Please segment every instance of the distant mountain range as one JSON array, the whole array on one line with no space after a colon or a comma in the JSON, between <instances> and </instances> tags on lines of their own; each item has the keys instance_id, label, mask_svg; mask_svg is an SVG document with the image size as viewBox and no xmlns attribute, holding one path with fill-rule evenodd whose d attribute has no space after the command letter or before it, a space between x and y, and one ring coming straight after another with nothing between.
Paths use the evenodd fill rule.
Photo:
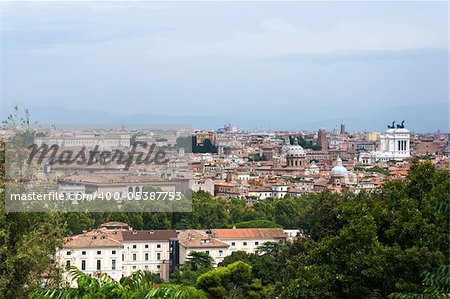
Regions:
<instances>
[{"instance_id":1,"label":"distant mountain range","mask_svg":"<svg viewBox=\"0 0 450 299\"><path fill-rule=\"evenodd\" d=\"M408 105L393 105L389 107L379 107L368 105L364 111L353 111L348 107L336 112L334 117L327 117L326 113L311 113L311 115L291 117L281 114L259 115L249 118L237 116L232 117L200 115L196 116L188 115L158 115L145 113L125 115L89 110L73 110L57 106L43 107L38 106L28 107L32 120L42 124L118 124L122 125L131 124L185 124L190 125L195 129L217 129L229 123L243 130L317 130L322 127L331 130L344 121L348 131L384 131L394 120L398 123L405 119L405 126L415 132L434 132L438 130L449 133L449 103L438 103L436 104ZM2 107L4 117L11 113L14 105L10 104Z\"/></svg>"}]
</instances>

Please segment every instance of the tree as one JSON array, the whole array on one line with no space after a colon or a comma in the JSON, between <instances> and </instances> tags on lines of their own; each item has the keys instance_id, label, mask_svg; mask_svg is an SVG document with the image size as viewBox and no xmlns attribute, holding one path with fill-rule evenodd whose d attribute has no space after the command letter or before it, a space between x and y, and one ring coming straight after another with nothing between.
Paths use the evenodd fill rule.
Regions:
<instances>
[{"instance_id":1,"label":"tree","mask_svg":"<svg viewBox=\"0 0 450 299\"><path fill-rule=\"evenodd\" d=\"M430 273L449 264L449 215L445 212L450 198L450 178L448 170L438 171L429 163L420 163L415 160L406 181L390 181L377 192L354 195L348 194L341 195L326 193L319 194L306 210L303 218L305 230L309 235L306 240L296 241L281 253L286 257L282 275L283 279L282 285L275 290L283 298L330 298L387 297L391 294L399 295L412 294L430 294L427 286L442 286L447 280L428 274L429 280L426 284L420 273ZM446 289L438 287L439 295L446 294Z\"/></svg>"},{"instance_id":2,"label":"tree","mask_svg":"<svg viewBox=\"0 0 450 299\"><path fill-rule=\"evenodd\" d=\"M262 287L258 280L253 279L252 268L249 264L238 260L237 262L230 264L225 267L219 267L199 276L197 281L198 287L206 293L209 298L242 298L261 297Z\"/></svg>"},{"instance_id":3,"label":"tree","mask_svg":"<svg viewBox=\"0 0 450 299\"><path fill-rule=\"evenodd\" d=\"M145 298L167 298L176 299L205 298L204 293L192 287L174 285L160 284L154 284L152 276L140 271L135 272L129 276L122 278L121 282L114 281L111 277L104 273L94 277L81 271L73 266L69 272L71 278L75 282L77 287L73 287L49 289L38 289L32 293L31 297L36 299L67 298L99 299L103 298L114 299Z\"/></svg>"},{"instance_id":4,"label":"tree","mask_svg":"<svg viewBox=\"0 0 450 299\"><path fill-rule=\"evenodd\" d=\"M171 279L174 283L182 284L183 285L196 286L197 279L201 274L205 273L213 268L213 261L212 257L208 254L204 252L198 252L194 251L189 254L188 260L182 265L178 271L172 274Z\"/></svg>"},{"instance_id":5,"label":"tree","mask_svg":"<svg viewBox=\"0 0 450 299\"><path fill-rule=\"evenodd\" d=\"M421 299L434 298L439 299L450 298L450 265L441 265L436 271L432 272L428 272L424 273L423 278L423 284L425 287L423 293L394 293L389 296L389 299Z\"/></svg>"},{"instance_id":6,"label":"tree","mask_svg":"<svg viewBox=\"0 0 450 299\"><path fill-rule=\"evenodd\" d=\"M237 228L282 228L282 226L272 221L266 220L249 220L251 221L247 221L236 223L234 226Z\"/></svg>"},{"instance_id":7,"label":"tree","mask_svg":"<svg viewBox=\"0 0 450 299\"><path fill-rule=\"evenodd\" d=\"M10 176L5 177L5 145L2 140L0 150L1 154L0 205L0 298L22 298L27 296L28 292L36 286L42 284L42 278L45 273L49 284L57 283L59 278L58 269L52 265L52 257L59 243L64 230L64 224L57 213L7 212L5 205L5 184L10 183ZM15 132L14 139L7 142L22 142L33 134L30 124L29 114L26 110L22 114L16 106L15 113L4 122L5 126ZM25 163L19 163L25 167ZM26 173L23 168L22 174Z\"/></svg>"}]
</instances>

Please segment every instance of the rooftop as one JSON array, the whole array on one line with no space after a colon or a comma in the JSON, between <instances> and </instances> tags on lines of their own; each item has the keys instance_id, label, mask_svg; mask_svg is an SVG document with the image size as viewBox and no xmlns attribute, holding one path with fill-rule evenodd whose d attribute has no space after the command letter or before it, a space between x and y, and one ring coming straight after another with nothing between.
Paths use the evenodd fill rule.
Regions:
<instances>
[{"instance_id":1,"label":"rooftop","mask_svg":"<svg viewBox=\"0 0 450 299\"><path fill-rule=\"evenodd\" d=\"M221 239L285 239L287 236L281 228L258 228L238 229L232 228L234 229L211 229L211 236Z\"/></svg>"}]
</instances>

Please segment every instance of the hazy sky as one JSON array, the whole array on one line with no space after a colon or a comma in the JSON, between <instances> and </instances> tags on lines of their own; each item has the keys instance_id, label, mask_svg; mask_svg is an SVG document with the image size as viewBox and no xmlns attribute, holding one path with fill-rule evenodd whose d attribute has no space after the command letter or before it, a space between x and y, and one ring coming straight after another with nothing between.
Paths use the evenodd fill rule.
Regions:
<instances>
[{"instance_id":1,"label":"hazy sky","mask_svg":"<svg viewBox=\"0 0 450 299\"><path fill-rule=\"evenodd\" d=\"M378 113L401 106L418 107L416 111L419 115L422 105L448 103L448 3L444 2L249 2L183 3L115 2L105 3L69 2L63 3L41 2L0 3L1 99L4 105L19 103L23 106L57 106L69 109L97 110L117 114L206 115L234 119L266 119L268 125L298 121L307 122L330 119L347 119L372 111Z\"/></svg>"}]
</instances>

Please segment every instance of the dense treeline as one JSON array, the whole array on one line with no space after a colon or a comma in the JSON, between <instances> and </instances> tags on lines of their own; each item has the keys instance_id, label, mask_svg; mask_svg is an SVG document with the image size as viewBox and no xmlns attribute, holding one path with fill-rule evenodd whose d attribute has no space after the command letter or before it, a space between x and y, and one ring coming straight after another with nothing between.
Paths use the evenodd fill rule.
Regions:
<instances>
[{"instance_id":1,"label":"dense treeline","mask_svg":"<svg viewBox=\"0 0 450 299\"><path fill-rule=\"evenodd\" d=\"M256 203L251 207L245 204L245 200L236 198L230 199L215 197L205 191L193 192L192 205L192 212L184 213L161 213L142 212L130 213L126 212L120 213L115 212L95 213L68 213L61 216L67 223L67 229L66 234L76 234L97 227L106 221L121 221L127 223L136 229L195 229L235 227L273 227L296 228L305 227L307 212L311 203L325 197L332 201L337 201L339 196L329 193L323 194L319 196L315 194L306 195L300 199L288 197L282 200L269 199Z\"/></svg>"}]
</instances>

